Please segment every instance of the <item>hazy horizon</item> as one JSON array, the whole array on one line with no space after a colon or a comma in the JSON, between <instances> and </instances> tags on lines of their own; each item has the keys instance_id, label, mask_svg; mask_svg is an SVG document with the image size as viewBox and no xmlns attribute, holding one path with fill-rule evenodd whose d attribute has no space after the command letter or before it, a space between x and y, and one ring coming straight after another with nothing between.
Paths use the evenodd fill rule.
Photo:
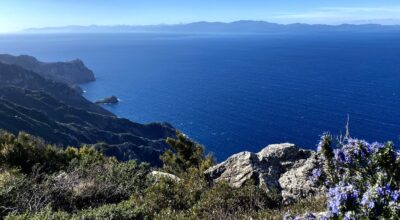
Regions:
<instances>
[{"instance_id":1,"label":"hazy horizon","mask_svg":"<svg viewBox=\"0 0 400 220\"><path fill-rule=\"evenodd\" d=\"M400 22L399 24L385 24L370 22L360 22L331 24L315 23L316 24L299 22L297 23L284 23L272 22L265 20L236 20L227 22L217 21L199 21L184 23L173 23L139 24L123 24L107 25L95 24L85 25L73 24L61 26L52 26L34 27L30 27L12 32L0 32L0 34L15 34L22 33L20 34L38 33L42 33L42 31L45 33L59 33L56 31L60 31L60 33L70 33L62 30L68 30L70 27L73 33L81 29L87 28L86 32L92 30L89 28L121 28L123 29L116 29L116 31L121 30L125 30L122 28L139 28L156 27L154 28L163 27L176 27L201 23L214 24L230 24L242 22L263 22L266 24L274 24L286 26L287 25L297 25L295 24L304 25L316 26L323 25L334 27L337 27L343 25L352 25L356 26L361 25L370 25L393 26L400 26ZM52 30L49 32L45 31Z\"/></svg>"},{"instance_id":2,"label":"hazy horizon","mask_svg":"<svg viewBox=\"0 0 400 220\"><path fill-rule=\"evenodd\" d=\"M313 0L309 0L305 2L294 2L287 0L276 2L266 2L261 0L239 1L234 2L223 0L217 2L209 0L192 2L180 0L172 0L167 2L159 0L149 1L133 0L135 1L119 0L111 2L103 0L97 1L79 1L75 0L65 1L55 1L45 0L38 2L23 0L5 0L0 3L0 33L9 33L31 28L55 27L76 25L81 26L97 25L102 26L131 25L187 24L200 21L213 22L229 22L241 20L249 20L266 21L274 23L285 24L295 23L336 25L341 24L362 24L371 23L387 25L400 24L400 3L394 0L385 0L377 2L370 0L365 1L355 0L350 2L343 0L331 2L324 2Z\"/></svg>"}]
</instances>

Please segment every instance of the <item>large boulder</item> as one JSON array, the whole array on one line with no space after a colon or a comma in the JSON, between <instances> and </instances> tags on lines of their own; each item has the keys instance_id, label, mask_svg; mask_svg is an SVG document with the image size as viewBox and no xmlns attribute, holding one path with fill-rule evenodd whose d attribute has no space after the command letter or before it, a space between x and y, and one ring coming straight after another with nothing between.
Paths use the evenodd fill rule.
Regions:
<instances>
[{"instance_id":1,"label":"large boulder","mask_svg":"<svg viewBox=\"0 0 400 220\"><path fill-rule=\"evenodd\" d=\"M283 203L290 203L302 198L322 193L326 190L321 186L313 182L310 178L313 170L321 167L321 161L316 152L299 148L293 144L287 143L269 145L257 153L247 152L242 152L231 156L225 161L206 170L205 173L207 179L214 182L224 181L233 187L240 187L245 183L251 180L266 191L282 198Z\"/></svg>"}]
</instances>

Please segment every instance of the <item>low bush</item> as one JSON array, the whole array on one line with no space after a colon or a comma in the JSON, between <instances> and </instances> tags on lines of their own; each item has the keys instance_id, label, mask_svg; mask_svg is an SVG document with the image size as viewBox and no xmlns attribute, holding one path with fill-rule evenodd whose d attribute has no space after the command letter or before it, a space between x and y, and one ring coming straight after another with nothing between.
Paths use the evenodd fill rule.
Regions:
<instances>
[{"instance_id":1,"label":"low bush","mask_svg":"<svg viewBox=\"0 0 400 220\"><path fill-rule=\"evenodd\" d=\"M327 196L328 203L327 210L328 212L327 217L336 219L340 218L355 219L365 218L368 219L397 219L400 215L400 157L399 152L395 150L393 143L389 142L385 144L377 143L369 143L365 141L356 139L348 138L335 144L330 135L324 135L319 145L318 150L325 158L325 163L322 172L313 172L317 176L312 177L318 181L324 181L329 188Z\"/></svg>"},{"instance_id":2,"label":"low bush","mask_svg":"<svg viewBox=\"0 0 400 220\"><path fill-rule=\"evenodd\" d=\"M314 219L318 216L322 219L397 219L400 215L400 156L392 143L381 144L348 138L341 141L334 140L330 135L323 135L317 150L323 160L323 166L314 170L310 179L326 186L328 190L326 197L308 198L284 207L279 200L249 181L240 188L234 188L223 182L213 183L206 181L204 171L214 164L213 157L204 155L204 148L182 134L178 134L176 139L167 139L172 148L162 156L163 167L156 170L170 174L158 177L150 175L154 169L147 164L139 164L134 161L120 162L104 156L93 148L87 147L62 149L46 144L41 140L23 133L17 136L2 132L0 136L0 218L13 219L192 219L292 219L300 218Z\"/></svg>"}]
</instances>

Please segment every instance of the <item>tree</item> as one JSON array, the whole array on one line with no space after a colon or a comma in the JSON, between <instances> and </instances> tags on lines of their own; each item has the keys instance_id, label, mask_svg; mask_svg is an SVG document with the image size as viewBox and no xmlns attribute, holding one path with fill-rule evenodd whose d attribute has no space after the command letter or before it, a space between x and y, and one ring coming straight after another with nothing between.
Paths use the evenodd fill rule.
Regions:
<instances>
[{"instance_id":1,"label":"tree","mask_svg":"<svg viewBox=\"0 0 400 220\"><path fill-rule=\"evenodd\" d=\"M169 138L166 141L171 148L171 150L167 150L162 156L161 154L161 159L163 162L163 170L170 173L177 175L187 172L191 168L198 169L201 173L214 164L214 158L210 155L204 156L204 148L200 144L196 143L191 140L185 135L177 131L177 139Z\"/></svg>"}]
</instances>

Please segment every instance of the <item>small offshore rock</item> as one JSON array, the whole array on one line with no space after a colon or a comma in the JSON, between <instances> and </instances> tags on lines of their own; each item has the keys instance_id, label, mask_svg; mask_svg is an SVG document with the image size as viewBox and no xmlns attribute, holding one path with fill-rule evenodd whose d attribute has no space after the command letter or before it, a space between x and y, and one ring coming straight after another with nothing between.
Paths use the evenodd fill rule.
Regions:
<instances>
[{"instance_id":1,"label":"small offshore rock","mask_svg":"<svg viewBox=\"0 0 400 220\"><path fill-rule=\"evenodd\" d=\"M111 96L100 100L98 100L94 103L99 104L117 104L119 101L117 97L115 96Z\"/></svg>"}]
</instances>

